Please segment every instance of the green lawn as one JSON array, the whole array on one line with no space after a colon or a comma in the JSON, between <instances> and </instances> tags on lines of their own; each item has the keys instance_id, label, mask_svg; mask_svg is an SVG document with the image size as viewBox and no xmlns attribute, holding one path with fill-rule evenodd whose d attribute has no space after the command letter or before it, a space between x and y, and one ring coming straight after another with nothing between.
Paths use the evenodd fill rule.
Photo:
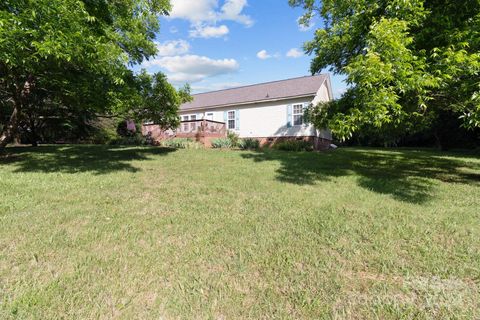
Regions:
<instances>
[{"instance_id":1,"label":"green lawn","mask_svg":"<svg viewBox=\"0 0 480 320\"><path fill-rule=\"evenodd\" d=\"M207 150L170 150L155 148L123 148L82 146L10 149L0 159L0 319L39 319L207 319L284 318L475 319L480 318L480 156L472 154L445 154L428 151L358 149L348 148L326 153L250 152Z\"/></svg>"}]
</instances>

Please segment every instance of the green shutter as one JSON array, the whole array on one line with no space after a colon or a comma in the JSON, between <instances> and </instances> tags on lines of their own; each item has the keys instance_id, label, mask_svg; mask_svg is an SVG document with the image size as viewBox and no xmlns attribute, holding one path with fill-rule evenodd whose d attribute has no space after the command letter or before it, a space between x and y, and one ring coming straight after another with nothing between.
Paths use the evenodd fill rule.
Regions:
<instances>
[{"instance_id":1,"label":"green shutter","mask_svg":"<svg viewBox=\"0 0 480 320\"><path fill-rule=\"evenodd\" d=\"M287 105L287 128L288 128L292 127L293 122L292 121L292 105Z\"/></svg>"},{"instance_id":2,"label":"green shutter","mask_svg":"<svg viewBox=\"0 0 480 320\"><path fill-rule=\"evenodd\" d=\"M235 115L236 119L235 124L236 122L236 128L234 129L239 130L240 130L240 112L237 108L237 110L235 110Z\"/></svg>"},{"instance_id":3,"label":"green shutter","mask_svg":"<svg viewBox=\"0 0 480 320\"><path fill-rule=\"evenodd\" d=\"M224 111L224 121L226 125L227 123L227 129L228 127L228 123L227 122L228 118L228 114L227 111Z\"/></svg>"}]
</instances>

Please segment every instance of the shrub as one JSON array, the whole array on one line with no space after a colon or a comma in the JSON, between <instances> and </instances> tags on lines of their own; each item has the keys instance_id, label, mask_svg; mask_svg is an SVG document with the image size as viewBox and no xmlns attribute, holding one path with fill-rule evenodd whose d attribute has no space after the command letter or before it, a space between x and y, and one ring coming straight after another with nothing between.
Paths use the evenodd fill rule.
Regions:
<instances>
[{"instance_id":1,"label":"shrub","mask_svg":"<svg viewBox=\"0 0 480 320\"><path fill-rule=\"evenodd\" d=\"M116 139L117 139L117 137L116 133L111 131L100 129L101 130L97 130L94 132L87 138L81 141L82 143L95 144L107 144Z\"/></svg>"},{"instance_id":2,"label":"shrub","mask_svg":"<svg viewBox=\"0 0 480 320\"><path fill-rule=\"evenodd\" d=\"M113 139L108 143L111 145L145 145L147 144L146 140L142 135L138 134L135 135L130 137L122 137L114 139Z\"/></svg>"},{"instance_id":3,"label":"shrub","mask_svg":"<svg viewBox=\"0 0 480 320\"><path fill-rule=\"evenodd\" d=\"M231 142L231 147L237 147L239 143L240 139L238 135L235 132L229 131L228 130L227 137Z\"/></svg>"},{"instance_id":4,"label":"shrub","mask_svg":"<svg viewBox=\"0 0 480 320\"><path fill-rule=\"evenodd\" d=\"M259 148L260 147L260 143L259 140L252 138L248 138L244 139L240 139L238 143L238 147L241 149L246 150L254 150Z\"/></svg>"},{"instance_id":5,"label":"shrub","mask_svg":"<svg viewBox=\"0 0 480 320\"><path fill-rule=\"evenodd\" d=\"M198 149L203 148L201 144L191 139L185 138L173 138L175 139L170 139L162 141L160 144L161 146L170 148L179 149Z\"/></svg>"},{"instance_id":6,"label":"shrub","mask_svg":"<svg viewBox=\"0 0 480 320\"><path fill-rule=\"evenodd\" d=\"M90 135L83 140L83 142L91 144L108 144L115 139L120 138L117 133L115 128L115 124L114 120L108 119L100 119L95 122L93 126L93 130L91 131Z\"/></svg>"},{"instance_id":7,"label":"shrub","mask_svg":"<svg viewBox=\"0 0 480 320\"><path fill-rule=\"evenodd\" d=\"M293 151L297 152L302 151L312 151L313 149L313 144L310 142L302 140L286 140L275 144L273 148L284 151Z\"/></svg>"},{"instance_id":8,"label":"shrub","mask_svg":"<svg viewBox=\"0 0 480 320\"><path fill-rule=\"evenodd\" d=\"M228 138L220 138L212 140L212 147L215 148L223 148L221 149L228 148L232 148L233 146L232 141Z\"/></svg>"}]
</instances>

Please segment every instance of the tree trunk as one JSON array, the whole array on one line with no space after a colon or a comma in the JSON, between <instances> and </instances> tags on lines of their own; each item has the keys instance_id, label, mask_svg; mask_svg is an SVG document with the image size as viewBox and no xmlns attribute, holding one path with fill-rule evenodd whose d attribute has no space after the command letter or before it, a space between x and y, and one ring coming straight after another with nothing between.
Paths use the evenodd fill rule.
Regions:
<instances>
[{"instance_id":1,"label":"tree trunk","mask_svg":"<svg viewBox=\"0 0 480 320\"><path fill-rule=\"evenodd\" d=\"M437 149L441 151L444 151L445 149L440 136L437 129L435 129L433 133L433 135L435 139L435 144Z\"/></svg>"},{"instance_id":2,"label":"tree trunk","mask_svg":"<svg viewBox=\"0 0 480 320\"><path fill-rule=\"evenodd\" d=\"M6 146L14 137L17 131L19 123L20 111L20 107L18 103L15 103L15 105L11 116L8 122L3 129L0 135L0 150L3 150Z\"/></svg>"},{"instance_id":3,"label":"tree trunk","mask_svg":"<svg viewBox=\"0 0 480 320\"><path fill-rule=\"evenodd\" d=\"M26 104L23 103L28 100L27 98L31 91L34 84L34 79L33 75L29 75L26 81L21 85L15 85L15 89L12 91L13 111L8 122L0 134L0 151L4 150L7 144L15 138L18 131L18 127L20 122L21 112L22 106Z\"/></svg>"},{"instance_id":4,"label":"tree trunk","mask_svg":"<svg viewBox=\"0 0 480 320\"><path fill-rule=\"evenodd\" d=\"M32 147L37 147L38 145L38 138L35 121L34 121L32 117L30 115L30 136Z\"/></svg>"},{"instance_id":5,"label":"tree trunk","mask_svg":"<svg viewBox=\"0 0 480 320\"><path fill-rule=\"evenodd\" d=\"M20 134L17 129L13 137L13 145L17 146L20 145L21 145L21 138Z\"/></svg>"}]
</instances>

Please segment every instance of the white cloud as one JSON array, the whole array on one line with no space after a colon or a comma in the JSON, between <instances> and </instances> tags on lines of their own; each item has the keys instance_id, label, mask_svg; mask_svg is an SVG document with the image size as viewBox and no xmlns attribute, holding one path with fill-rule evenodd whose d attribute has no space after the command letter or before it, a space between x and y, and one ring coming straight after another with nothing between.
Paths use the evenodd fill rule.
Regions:
<instances>
[{"instance_id":1,"label":"white cloud","mask_svg":"<svg viewBox=\"0 0 480 320\"><path fill-rule=\"evenodd\" d=\"M298 58L303 56L304 55L303 52L296 48L292 48L287 52L286 56L292 58Z\"/></svg>"},{"instance_id":2,"label":"white cloud","mask_svg":"<svg viewBox=\"0 0 480 320\"><path fill-rule=\"evenodd\" d=\"M242 14L243 9L248 5L247 0L227 0L223 6L221 10L220 19L223 20L229 20L238 22L248 27L253 25L253 20L248 16Z\"/></svg>"},{"instance_id":3,"label":"white cloud","mask_svg":"<svg viewBox=\"0 0 480 320\"><path fill-rule=\"evenodd\" d=\"M246 0L226 0L220 8L218 0L172 0L172 10L170 14L170 18L175 18L187 20L191 23L191 29L190 34L196 37L202 37L202 33L200 31L205 30L210 31L207 35L216 34L209 37L219 37L228 33L228 29L225 25L217 26L217 24L223 21L233 21L249 27L253 25L253 20L247 15L243 14L243 11L248 4Z\"/></svg>"},{"instance_id":4,"label":"white cloud","mask_svg":"<svg viewBox=\"0 0 480 320\"><path fill-rule=\"evenodd\" d=\"M172 0L172 10L170 13L170 18L176 18L188 20L193 23L197 22L208 21L215 21L217 15L214 8L218 5L217 0Z\"/></svg>"},{"instance_id":5,"label":"white cloud","mask_svg":"<svg viewBox=\"0 0 480 320\"><path fill-rule=\"evenodd\" d=\"M257 55L258 58L263 60L271 58L272 56L268 54L269 53L265 50L262 50L258 52Z\"/></svg>"},{"instance_id":6,"label":"white cloud","mask_svg":"<svg viewBox=\"0 0 480 320\"><path fill-rule=\"evenodd\" d=\"M271 54L266 51L267 50L262 50L257 53L257 58L264 60L272 58L279 58L280 56L280 54L279 53Z\"/></svg>"},{"instance_id":7,"label":"white cloud","mask_svg":"<svg viewBox=\"0 0 480 320\"><path fill-rule=\"evenodd\" d=\"M181 84L198 82L203 80L207 77L205 75L199 74L178 73L175 73L171 74L167 74L167 77L170 82L177 85Z\"/></svg>"},{"instance_id":8,"label":"white cloud","mask_svg":"<svg viewBox=\"0 0 480 320\"><path fill-rule=\"evenodd\" d=\"M143 65L147 67L159 66L167 71L167 75L170 81L174 83L197 82L210 77L232 73L239 69L239 63L234 59L223 59L215 60L204 56L190 55L183 55L185 56L162 57L146 62Z\"/></svg>"},{"instance_id":9,"label":"white cloud","mask_svg":"<svg viewBox=\"0 0 480 320\"><path fill-rule=\"evenodd\" d=\"M223 59L215 60L207 57L194 55L184 55L186 56L165 57L160 59L163 65L168 71L173 72L205 73L218 74L224 73L226 71L230 72L238 69L238 62L234 59Z\"/></svg>"},{"instance_id":10,"label":"white cloud","mask_svg":"<svg viewBox=\"0 0 480 320\"><path fill-rule=\"evenodd\" d=\"M303 32L306 32L313 29L315 25L316 24L312 22L312 24L311 22L308 26L301 24L299 24L299 30Z\"/></svg>"},{"instance_id":11,"label":"white cloud","mask_svg":"<svg viewBox=\"0 0 480 320\"><path fill-rule=\"evenodd\" d=\"M226 0L219 10L218 0L172 0L172 10L170 14L170 18L178 18L187 20L193 23L203 23L207 22L214 23L221 21L234 21L249 26L253 25L253 20L248 16L242 13L245 7L248 5L247 0Z\"/></svg>"},{"instance_id":12,"label":"white cloud","mask_svg":"<svg viewBox=\"0 0 480 320\"><path fill-rule=\"evenodd\" d=\"M157 55L160 56L169 56L182 55L188 53L190 49L190 45L187 41L183 40L172 40L174 41L169 41L162 43L157 43Z\"/></svg>"},{"instance_id":13,"label":"white cloud","mask_svg":"<svg viewBox=\"0 0 480 320\"><path fill-rule=\"evenodd\" d=\"M190 37L197 38L218 38L227 35L229 32L228 26L222 25L218 27L212 26L196 26L194 29L190 30Z\"/></svg>"},{"instance_id":14,"label":"white cloud","mask_svg":"<svg viewBox=\"0 0 480 320\"><path fill-rule=\"evenodd\" d=\"M313 29L315 25L315 22L311 21L310 20L307 24L301 23L302 16L297 19L297 23L300 31L305 32Z\"/></svg>"}]
</instances>

